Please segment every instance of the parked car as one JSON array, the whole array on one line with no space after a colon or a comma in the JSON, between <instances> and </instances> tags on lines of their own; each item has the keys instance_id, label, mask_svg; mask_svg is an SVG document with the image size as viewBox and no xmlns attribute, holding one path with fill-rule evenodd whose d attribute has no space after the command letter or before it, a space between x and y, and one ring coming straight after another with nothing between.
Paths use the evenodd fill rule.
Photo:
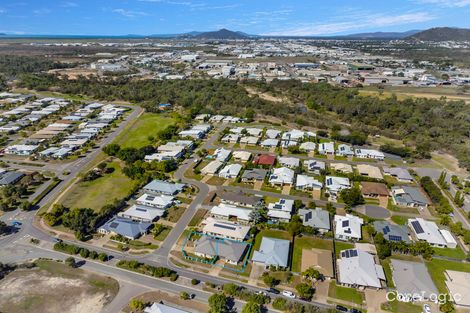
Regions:
<instances>
[{"instance_id":1,"label":"parked car","mask_svg":"<svg viewBox=\"0 0 470 313\"><path fill-rule=\"evenodd\" d=\"M295 298L296 298L295 294L290 291L284 290L282 293L283 296L294 299Z\"/></svg>"},{"instance_id":2,"label":"parked car","mask_svg":"<svg viewBox=\"0 0 470 313\"><path fill-rule=\"evenodd\" d=\"M344 312L349 312L348 308L345 307L340 305L337 305L336 308L337 311Z\"/></svg>"},{"instance_id":3,"label":"parked car","mask_svg":"<svg viewBox=\"0 0 470 313\"><path fill-rule=\"evenodd\" d=\"M423 313L431 313L431 308L428 304L424 304L423 307Z\"/></svg>"},{"instance_id":4,"label":"parked car","mask_svg":"<svg viewBox=\"0 0 470 313\"><path fill-rule=\"evenodd\" d=\"M355 308L352 308L350 312L353 313L361 313L363 312Z\"/></svg>"},{"instance_id":5,"label":"parked car","mask_svg":"<svg viewBox=\"0 0 470 313\"><path fill-rule=\"evenodd\" d=\"M280 294L280 291L274 288L269 288L267 291L274 294Z\"/></svg>"}]
</instances>

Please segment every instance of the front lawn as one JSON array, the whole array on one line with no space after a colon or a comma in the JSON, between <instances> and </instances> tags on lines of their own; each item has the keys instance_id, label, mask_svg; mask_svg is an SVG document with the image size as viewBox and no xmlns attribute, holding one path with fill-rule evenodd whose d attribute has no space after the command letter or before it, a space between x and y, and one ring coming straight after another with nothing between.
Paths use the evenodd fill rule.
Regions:
<instances>
[{"instance_id":1,"label":"front lawn","mask_svg":"<svg viewBox=\"0 0 470 313\"><path fill-rule=\"evenodd\" d=\"M152 137L156 138L159 132L164 129L168 126L173 124L176 122L173 118L166 115L153 113L144 113L128 128L121 132L114 142L120 145L124 148L140 148L147 145L151 144L148 137Z\"/></svg>"},{"instance_id":2,"label":"front lawn","mask_svg":"<svg viewBox=\"0 0 470 313\"><path fill-rule=\"evenodd\" d=\"M403 302L396 300L394 301L393 301L382 303L381 307L383 310L395 313L400 313L404 312L409 313L422 313L422 307L408 302Z\"/></svg>"},{"instance_id":3,"label":"front lawn","mask_svg":"<svg viewBox=\"0 0 470 313\"><path fill-rule=\"evenodd\" d=\"M464 251L458 246L454 249L448 248L433 248L434 250L434 255L439 256L441 256L455 259L459 259L461 260L466 259L466 255Z\"/></svg>"},{"instance_id":4,"label":"front lawn","mask_svg":"<svg viewBox=\"0 0 470 313\"><path fill-rule=\"evenodd\" d=\"M317 249L321 249L333 251L333 241L324 239L306 236L301 237L296 237L293 249L292 266L292 272L301 272L302 252L303 249L310 249L314 248Z\"/></svg>"},{"instance_id":5,"label":"front lawn","mask_svg":"<svg viewBox=\"0 0 470 313\"><path fill-rule=\"evenodd\" d=\"M329 287L329 289L328 296L332 298L346 301L354 303L360 305L362 305L364 297L364 293L352 288L349 288L336 285L336 281L331 281Z\"/></svg>"},{"instance_id":6,"label":"front lawn","mask_svg":"<svg viewBox=\"0 0 470 313\"><path fill-rule=\"evenodd\" d=\"M121 170L121 161L114 161L108 164L108 167L113 169L112 173L104 175L92 181L83 182L76 183L64 196L62 203L64 206L74 208L90 208L98 212L104 205L112 203L113 200L117 199L121 199L127 196L131 190L137 183L136 181L132 180L123 174Z\"/></svg>"},{"instance_id":7,"label":"front lawn","mask_svg":"<svg viewBox=\"0 0 470 313\"><path fill-rule=\"evenodd\" d=\"M432 261L426 262L427 268L428 266L428 271L437 287L440 293L447 293L447 289L445 283L446 280L445 273L446 270L450 270L470 273L470 263L455 262L451 261L443 260L434 258Z\"/></svg>"},{"instance_id":8,"label":"front lawn","mask_svg":"<svg viewBox=\"0 0 470 313\"><path fill-rule=\"evenodd\" d=\"M393 215L391 218L391 220L395 223L399 225L407 225L409 217L397 215Z\"/></svg>"},{"instance_id":9,"label":"front lawn","mask_svg":"<svg viewBox=\"0 0 470 313\"><path fill-rule=\"evenodd\" d=\"M169 221L170 222L174 223L178 222L178 221L186 209L187 208L185 208L181 206L173 206L168 209L164 218L164 219Z\"/></svg>"}]
</instances>

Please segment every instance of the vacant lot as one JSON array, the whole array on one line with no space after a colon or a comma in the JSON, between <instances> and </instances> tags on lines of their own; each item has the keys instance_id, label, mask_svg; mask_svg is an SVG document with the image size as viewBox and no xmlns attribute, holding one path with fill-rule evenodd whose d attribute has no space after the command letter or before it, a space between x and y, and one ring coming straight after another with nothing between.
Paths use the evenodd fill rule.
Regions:
<instances>
[{"instance_id":1,"label":"vacant lot","mask_svg":"<svg viewBox=\"0 0 470 313\"><path fill-rule=\"evenodd\" d=\"M109 174L105 174L101 177L92 181L84 182L80 182L74 185L64 197L62 204L72 208L90 208L97 211L107 204L111 204L114 199L120 199L128 195L129 192L136 182L124 175L121 170L121 161L114 161L108 164L108 167L113 168L113 172Z\"/></svg>"},{"instance_id":2,"label":"vacant lot","mask_svg":"<svg viewBox=\"0 0 470 313\"><path fill-rule=\"evenodd\" d=\"M301 272L302 252L303 249L321 249L333 251L333 240L327 240L306 236L296 238L293 250L292 265L292 270L295 272Z\"/></svg>"},{"instance_id":3,"label":"vacant lot","mask_svg":"<svg viewBox=\"0 0 470 313\"><path fill-rule=\"evenodd\" d=\"M38 268L33 269L17 270L10 274L0 281L0 307L4 312L15 313L35 313L39 312L44 313L77 313L81 312L94 313L102 312L103 307L113 299L119 290L119 285L117 281L109 277L105 277L90 273L80 269L74 269L63 264L53 261L38 261Z\"/></svg>"},{"instance_id":4,"label":"vacant lot","mask_svg":"<svg viewBox=\"0 0 470 313\"><path fill-rule=\"evenodd\" d=\"M164 129L175 122L174 119L166 115L151 113L144 113L129 127L121 132L121 134L116 138L115 143L119 144L123 147L129 147L140 148L149 144L151 144L149 137L156 137L159 131Z\"/></svg>"}]
</instances>

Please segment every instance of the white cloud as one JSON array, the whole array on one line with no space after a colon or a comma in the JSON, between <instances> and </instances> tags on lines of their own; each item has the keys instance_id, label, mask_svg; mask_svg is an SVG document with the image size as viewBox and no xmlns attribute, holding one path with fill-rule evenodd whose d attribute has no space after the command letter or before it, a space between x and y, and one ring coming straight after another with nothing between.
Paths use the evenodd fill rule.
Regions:
<instances>
[{"instance_id":1,"label":"white cloud","mask_svg":"<svg viewBox=\"0 0 470 313\"><path fill-rule=\"evenodd\" d=\"M60 5L61 7L68 8L77 7L78 5L77 3L69 1L64 1L66 2L62 2Z\"/></svg>"},{"instance_id":2,"label":"white cloud","mask_svg":"<svg viewBox=\"0 0 470 313\"><path fill-rule=\"evenodd\" d=\"M324 23L304 23L297 27L293 27L288 29L276 31L264 34L264 35L287 36L300 36L323 35L328 35L340 33L348 31L370 29L376 27L403 25L423 22L435 19L435 17L426 12L416 12L412 13L407 13L399 15L371 14L366 13L360 18L345 21Z\"/></svg>"},{"instance_id":3,"label":"white cloud","mask_svg":"<svg viewBox=\"0 0 470 313\"><path fill-rule=\"evenodd\" d=\"M0 14L6 13L6 10L2 9L0 9Z\"/></svg>"},{"instance_id":4,"label":"white cloud","mask_svg":"<svg viewBox=\"0 0 470 313\"><path fill-rule=\"evenodd\" d=\"M118 9L113 9L112 12L118 14L119 14L125 17L132 18L139 16L147 16L148 14L148 13L141 11L137 11L127 10L120 8Z\"/></svg>"},{"instance_id":5,"label":"white cloud","mask_svg":"<svg viewBox=\"0 0 470 313\"><path fill-rule=\"evenodd\" d=\"M39 9L33 10L33 13L36 15L43 15L48 14L52 12L50 9L44 8Z\"/></svg>"},{"instance_id":6,"label":"white cloud","mask_svg":"<svg viewBox=\"0 0 470 313\"><path fill-rule=\"evenodd\" d=\"M434 4L442 7L459 8L464 7L470 5L470 0L419 0L418 2L422 3L423 4Z\"/></svg>"}]
</instances>

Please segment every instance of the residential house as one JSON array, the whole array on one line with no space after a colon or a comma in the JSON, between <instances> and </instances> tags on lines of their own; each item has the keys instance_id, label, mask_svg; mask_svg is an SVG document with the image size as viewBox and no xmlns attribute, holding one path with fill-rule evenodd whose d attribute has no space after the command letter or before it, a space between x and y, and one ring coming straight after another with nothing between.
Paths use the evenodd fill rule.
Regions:
<instances>
[{"instance_id":1,"label":"residential house","mask_svg":"<svg viewBox=\"0 0 470 313\"><path fill-rule=\"evenodd\" d=\"M264 140L259 144L263 147L266 148L273 148L278 146L279 144L279 140L277 139L271 138L273 139L269 138Z\"/></svg>"},{"instance_id":2,"label":"residential house","mask_svg":"<svg viewBox=\"0 0 470 313\"><path fill-rule=\"evenodd\" d=\"M218 160L213 160L202 169L201 170L201 174L204 175L215 175L224 164L224 163Z\"/></svg>"},{"instance_id":3,"label":"residential house","mask_svg":"<svg viewBox=\"0 0 470 313\"><path fill-rule=\"evenodd\" d=\"M155 208L156 207L151 207L144 205L135 204L133 205L123 212L118 213L118 216L136 221L148 222L150 223L158 218L162 217L165 213L165 209Z\"/></svg>"},{"instance_id":4,"label":"residential house","mask_svg":"<svg viewBox=\"0 0 470 313\"><path fill-rule=\"evenodd\" d=\"M355 152L356 157L361 158L367 158L379 160L383 161L385 157L384 153L383 153L380 151L372 149L366 149L358 148L360 149L356 149Z\"/></svg>"},{"instance_id":5,"label":"residential house","mask_svg":"<svg viewBox=\"0 0 470 313\"><path fill-rule=\"evenodd\" d=\"M403 225L396 225L391 223L387 221L375 221L373 224L375 231L382 233L385 239L386 240L394 242L401 242L410 243L411 241L408 234L408 228Z\"/></svg>"},{"instance_id":6,"label":"residential house","mask_svg":"<svg viewBox=\"0 0 470 313\"><path fill-rule=\"evenodd\" d=\"M360 175L376 179L383 179L383 176L379 168L378 167L366 164L359 164L355 167L357 167L358 172Z\"/></svg>"},{"instance_id":7,"label":"residential house","mask_svg":"<svg viewBox=\"0 0 470 313\"><path fill-rule=\"evenodd\" d=\"M272 129L268 129L265 134L266 136L266 138L273 139L278 138L280 136L281 132L278 130Z\"/></svg>"},{"instance_id":8,"label":"residential house","mask_svg":"<svg viewBox=\"0 0 470 313\"><path fill-rule=\"evenodd\" d=\"M161 195L143 194L143 195L139 197L136 201L137 204L160 209L166 209L172 206L173 204L174 198L173 196Z\"/></svg>"},{"instance_id":9,"label":"residential house","mask_svg":"<svg viewBox=\"0 0 470 313\"><path fill-rule=\"evenodd\" d=\"M258 144L259 140L259 137L251 136L245 136L240 138L240 144L251 145L253 146Z\"/></svg>"},{"instance_id":10,"label":"residential house","mask_svg":"<svg viewBox=\"0 0 470 313\"><path fill-rule=\"evenodd\" d=\"M215 150L212 156L212 158L222 162L225 162L229 160L231 156L231 151L223 148L219 148Z\"/></svg>"},{"instance_id":11,"label":"residential house","mask_svg":"<svg viewBox=\"0 0 470 313\"><path fill-rule=\"evenodd\" d=\"M256 128L246 128L246 131L248 135L252 136L257 137L259 138L261 135L263 131L262 129Z\"/></svg>"},{"instance_id":12,"label":"residential house","mask_svg":"<svg viewBox=\"0 0 470 313\"><path fill-rule=\"evenodd\" d=\"M431 203L422 192L419 188L415 187L407 186L393 186L391 190L392 192L392 197L394 204L401 206L410 207L421 208L425 208Z\"/></svg>"},{"instance_id":13,"label":"residential house","mask_svg":"<svg viewBox=\"0 0 470 313\"><path fill-rule=\"evenodd\" d=\"M364 251L357 249L349 249L340 251L340 257L337 261L338 273L338 283L345 286L355 288L362 287L378 289L382 288L382 283L386 281L385 273L381 265L376 262L374 256Z\"/></svg>"},{"instance_id":14,"label":"residential house","mask_svg":"<svg viewBox=\"0 0 470 313\"><path fill-rule=\"evenodd\" d=\"M278 163L282 166L293 169L297 169L298 168L300 164L300 160L298 158L290 157L278 157Z\"/></svg>"},{"instance_id":15,"label":"residential house","mask_svg":"<svg viewBox=\"0 0 470 313\"><path fill-rule=\"evenodd\" d=\"M435 247L439 247L456 248L457 244L456 240L454 238L449 231L438 228L437 224L434 222L425 220L421 218L408 219L408 225L412 231L414 236L419 240L428 242L431 246Z\"/></svg>"},{"instance_id":16,"label":"residential house","mask_svg":"<svg viewBox=\"0 0 470 313\"><path fill-rule=\"evenodd\" d=\"M294 171L286 167L282 167L280 168L276 168L274 169L269 177L269 180L270 184L280 186L289 185L293 185L294 181L295 175Z\"/></svg>"},{"instance_id":17,"label":"residential house","mask_svg":"<svg viewBox=\"0 0 470 313\"><path fill-rule=\"evenodd\" d=\"M240 140L240 136L236 134L226 134L221 140L221 142L226 143L236 143Z\"/></svg>"},{"instance_id":18,"label":"residential house","mask_svg":"<svg viewBox=\"0 0 470 313\"><path fill-rule=\"evenodd\" d=\"M249 226L239 224L226 221L220 221L211 217L209 217L203 222L204 226L202 232L220 238L231 239L241 241L245 240L248 236L251 227Z\"/></svg>"},{"instance_id":19,"label":"residential house","mask_svg":"<svg viewBox=\"0 0 470 313\"><path fill-rule=\"evenodd\" d=\"M233 265L237 265L241 261L246 249L247 245L244 243L226 239L224 240L219 239L209 236L203 236L197 240L195 244L194 254L200 257L209 259L218 258L225 262Z\"/></svg>"},{"instance_id":20,"label":"residential house","mask_svg":"<svg viewBox=\"0 0 470 313\"><path fill-rule=\"evenodd\" d=\"M304 142L300 144L299 149L306 152L311 152L315 151L316 147L316 144L313 142Z\"/></svg>"},{"instance_id":21,"label":"residential house","mask_svg":"<svg viewBox=\"0 0 470 313\"><path fill-rule=\"evenodd\" d=\"M250 214L252 210L248 208L244 208L228 204L222 203L213 207L210 212L212 216L218 219L228 220L235 221L242 224L248 224L251 220Z\"/></svg>"},{"instance_id":22,"label":"residential house","mask_svg":"<svg viewBox=\"0 0 470 313\"><path fill-rule=\"evenodd\" d=\"M296 189L305 190L303 191L310 190L320 190L324 186L321 182L314 178L310 176L304 175L302 175L298 174L296 180Z\"/></svg>"},{"instance_id":23,"label":"residential house","mask_svg":"<svg viewBox=\"0 0 470 313\"><path fill-rule=\"evenodd\" d=\"M361 192L364 197L373 198L383 197L388 198L389 194L389 192L386 185L382 183L370 182L361 182Z\"/></svg>"},{"instance_id":24,"label":"residential house","mask_svg":"<svg viewBox=\"0 0 470 313\"><path fill-rule=\"evenodd\" d=\"M98 229L98 233L107 234L120 235L131 240L135 239L146 233L152 224L148 222L137 222L130 219L121 217L115 216Z\"/></svg>"},{"instance_id":25,"label":"residential house","mask_svg":"<svg viewBox=\"0 0 470 313\"><path fill-rule=\"evenodd\" d=\"M352 147L352 146L345 144L339 144L336 151L336 155L345 157L354 156L354 151Z\"/></svg>"},{"instance_id":26,"label":"residential house","mask_svg":"<svg viewBox=\"0 0 470 313\"><path fill-rule=\"evenodd\" d=\"M233 158L236 162L240 162L245 163L249 161L251 157L252 154L250 152L246 151L234 151L232 155Z\"/></svg>"},{"instance_id":27,"label":"residential house","mask_svg":"<svg viewBox=\"0 0 470 313\"><path fill-rule=\"evenodd\" d=\"M175 195L182 191L183 191L186 185L185 184L177 183L173 183L160 180L153 180L142 188L146 193L150 193L166 195L170 196Z\"/></svg>"},{"instance_id":28,"label":"residential house","mask_svg":"<svg viewBox=\"0 0 470 313\"><path fill-rule=\"evenodd\" d=\"M144 313L190 313L190 311L183 310L170 306L165 305L165 304L154 302L150 307L146 307L144 310Z\"/></svg>"},{"instance_id":29,"label":"residential house","mask_svg":"<svg viewBox=\"0 0 470 313\"><path fill-rule=\"evenodd\" d=\"M318 153L324 155L334 155L335 151L333 142L323 142L325 143L320 143L318 146Z\"/></svg>"},{"instance_id":30,"label":"residential house","mask_svg":"<svg viewBox=\"0 0 470 313\"><path fill-rule=\"evenodd\" d=\"M253 160L253 164L259 166L267 167L271 167L275 165L276 161L276 157L275 155L265 154L258 154Z\"/></svg>"},{"instance_id":31,"label":"residential house","mask_svg":"<svg viewBox=\"0 0 470 313\"><path fill-rule=\"evenodd\" d=\"M273 221L289 222L290 221L294 203L294 200L288 199L279 199L277 202L268 204L268 212L267 214L269 219Z\"/></svg>"},{"instance_id":32,"label":"residential house","mask_svg":"<svg viewBox=\"0 0 470 313\"><path fill-rule=\"evenodd\" d=\"M257 206L263 202L263 198L259 196L252 195L248 195L240 191L238 192L230 192L224 191L216 194L216 195L220 200L223 203L235 205L238 205L246 207L253 208Z\"/></svg>"},{"instance_id":33,"label":"residential house","mask_svg":"<svg viewBox=\"0 0 470 313\"><path fill-rule=\"evenodd\" d=\"M341 190L350 188L350 183L349 179L344 177L330 176L326 176L325 179L325 186L331 195L335 197L341 192Z\"/></svg>"},{"instance_id":34,"label":"residential house","mask_svg":"<svg viewBox=\"0 0 470 313\"><path fill-rule=\"evenodd\" d=\"M318 249L314 248L308 249L302 249L301 272L303 272L310 268L313 268L319 271L321 275L327 279L331 279L335 277L334 269L333 264L333 255L332 251L324 249Z\"/></svg>"},{"instance_id":35,"label":"residential house","mask_svg":"<svg viewBox=\"0 0 470 313\"><path fill-rule=\"evenodd\" d=\"M8 186L13 185L19 181L25 176L25 174L17 171L4 171L0 173L0 186Z\"/></svg>"},{"instance_id":36,"label":"residential house","mask_svg":"<svg viewBox=\"0 0 470 313\"><path fill-rule=\"evenodd\" d=\"M247 182L251 183L264 181L264 180L268 173L268 171L263 169L258 169L254 168L256 169L248 169L243 172L241 180L246 183Z\"/></svg>"},{"instance_id":37,"label":"residential house","mask_svg":"<svg viewBox=\"0 0 470 313\"><path fill-rule=\"evenodd\" d=\"M330 163L330 168L335 171L338 172L346 174L353 173L353 170L351 165L350 164L342 163Z\"/></svg>"},{"instance_id":38,"label":"residential house","mask_svg":"<svg viewBox=\"0 0 470 313\"><path fill-rule=\"evenodd\" d=\"M219 171L218 176L227 179L231 179L236 178L239 174L242 168L242 165L235 163L233 164L229 164L227 165Z\"/></svg>"},{"instance_id":39,"label":"residential house","mask_svg":"<svg viewBox=\"0 0 470 313\"><path fill-rule=\"evenodd\" d=\"M305 132L298 130L294 129L283 133L281 139L282 137L282 141L291 141L298 142L302 140L306 134L305 133Z\"/></svg>"},{"instance_id":40,"label":"residential house","mask_svg":"<svg viewBox=\"0 0 470 313\"><path fill-rule=\"evenodd\" d=\"M325 162L321 161L313 160L306 160L303 162L304 168L309 172L318 175L320 175L322 171L326 169Z\"/></svg>"},{"instance_id":41,"label":"residential house","mask_svg":"<svg viewBox=\"0 0 470 313\"><path fill-rule=\"evenodd\" d=\"M330 215L328 211L318 208L314 209L299 209L298 214L302 221L304 226L308 226L317 229L321 233L325 233L331 230Z\"/></svg>"},{"instance_id":42,"label":"residential house","mask_svg":"<svg viewBox=\"0 0 470 313\"><path fill-rule=\"evenodd\" d=\"M258 251L254 251L252 258L252 262L258 264L263 265L267 268L271 266L282 268L286 268L290 265L288 264L290 245L290 241L288 240L274 238L268 237L263 237L261 243L260 247Z\"/></svg>"},{"instance_id":43,"label":"residential house","mask_svg":"<svg viewBox=\"0 0 470 313\"><path fill-rule=\"evenodd\" d=\"M362 237L362 226L364 222L363 219L356 216L350 214L346 214L346 216L336 215L334 219L335 223L335 238L341 240L360 240Z\"/></svg>"},{"instance_id":44,"label":"residential house","mask_svg":"<svg viewBox=\"0 0 470 313\"><path fill-rule=\"evenodd\" d=\"M413 178L407 169L399 167L383 167L383 171L385 175L389 175L396 178L398 181L402 182L411 183L414 181Z\"/></svg>"}]
</instances>

